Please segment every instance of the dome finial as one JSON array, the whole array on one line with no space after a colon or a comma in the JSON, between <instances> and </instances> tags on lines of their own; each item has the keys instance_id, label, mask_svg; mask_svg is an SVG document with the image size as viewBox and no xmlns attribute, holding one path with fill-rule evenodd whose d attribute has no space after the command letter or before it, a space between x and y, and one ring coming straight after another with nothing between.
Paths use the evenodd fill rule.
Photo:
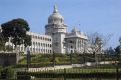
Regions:
<instances>
[{"instance_id":1,"label":"dome finial","mask_svg":"<svg viewBox=\"0 0 121 80\"><path fill-rule=\"evenodd\" d=\"M55 3L54 7L54 11L52 12L57 13L58 12L57 5Z\"/></svg>"}]
</instances>

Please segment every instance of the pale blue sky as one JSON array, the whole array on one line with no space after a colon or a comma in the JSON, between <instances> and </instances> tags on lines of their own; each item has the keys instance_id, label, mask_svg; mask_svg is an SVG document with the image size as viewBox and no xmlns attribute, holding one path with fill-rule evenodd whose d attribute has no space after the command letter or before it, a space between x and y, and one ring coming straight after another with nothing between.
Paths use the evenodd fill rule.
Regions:
<instances>
[{"instance_id":1,"label":"pale blue sky","mask_svg":"<svg viewBox=\"0 0 121 80\"><path fill-rule=\"evenodd\" d=\"M88 33L93 32L98 32L103 34L104 35L113 34L112 38L111 39L108 44L108 46L113 46L114 48L117 44L118 46L118 39L120 35L121 37L121 0L0 0L0 24L1 24L9 20L16 18L23 18L28 21L29 25L30 25L31 31L40 33L44 33L45 29L44 27L47 23L48 17L53 11L53 5L56 4L58 5L59 12L62 14L65 20L65 22L68 26L68 31L69 31L74 27L72 26L77 26L77 28L81 31Z\"/></svg>"}]
</instances>

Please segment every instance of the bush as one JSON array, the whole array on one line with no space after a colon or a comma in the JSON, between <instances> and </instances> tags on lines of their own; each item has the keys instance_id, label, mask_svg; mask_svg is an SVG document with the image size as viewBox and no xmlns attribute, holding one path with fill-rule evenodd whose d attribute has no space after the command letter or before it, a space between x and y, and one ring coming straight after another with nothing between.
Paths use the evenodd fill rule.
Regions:
<instances>
[{"instance_id":1,"label":"bush","mask_svg":"<svg viewBox=\"0 0 121 80\"><path fill-rule=\"evenodd\" d=\"M4 79L8 79L6 80L10 79L13 79L14 77L14 71L12 67L6 67L2 69L1 74L1 78Z\"/></svg>"},{"instance_id":2,"label":"bush","mask_svg":"<svg viewBox=\"0 0 121 80\"><path fill-rule=\"evenodd\" d=\"M19 75L18 77L17 75L17 80L31 80L31 79L30 75Z\"/></svg>"}]
</instances>

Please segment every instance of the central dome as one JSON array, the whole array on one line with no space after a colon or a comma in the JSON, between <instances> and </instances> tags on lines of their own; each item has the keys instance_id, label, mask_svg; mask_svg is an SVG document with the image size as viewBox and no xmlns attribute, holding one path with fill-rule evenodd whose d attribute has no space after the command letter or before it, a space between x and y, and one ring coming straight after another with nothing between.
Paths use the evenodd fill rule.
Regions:
<instances>
[{"instance_id":1,"label":"central dome","mask_svg":"<svg viewBox=\"0 0 121 80\"><path fill-rule=\"evenodd\" d=\"M64 21L64 20L63 16L59 13L57 8L55 4L54 9L54 10L52 14L50 15L48 19L48 23L63 23Z\"/></svg>"}]
</instances>

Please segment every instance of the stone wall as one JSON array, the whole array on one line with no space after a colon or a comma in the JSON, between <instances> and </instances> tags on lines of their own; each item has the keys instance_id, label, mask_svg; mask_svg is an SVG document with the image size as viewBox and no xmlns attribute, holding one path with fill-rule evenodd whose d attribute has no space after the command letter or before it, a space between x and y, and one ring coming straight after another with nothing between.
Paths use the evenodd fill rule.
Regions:
<instances>
[{"instance_id":1,"label":"stone wall","mask_svg":"<svg viewBox=\"0 0 121 80\"><path fill-rule=\"evenodd\" d=\"M1 66L5 66L16 65L17 61L17 54L15 53L0 53L0 64Z\"/></svg>"}]
</instances>

